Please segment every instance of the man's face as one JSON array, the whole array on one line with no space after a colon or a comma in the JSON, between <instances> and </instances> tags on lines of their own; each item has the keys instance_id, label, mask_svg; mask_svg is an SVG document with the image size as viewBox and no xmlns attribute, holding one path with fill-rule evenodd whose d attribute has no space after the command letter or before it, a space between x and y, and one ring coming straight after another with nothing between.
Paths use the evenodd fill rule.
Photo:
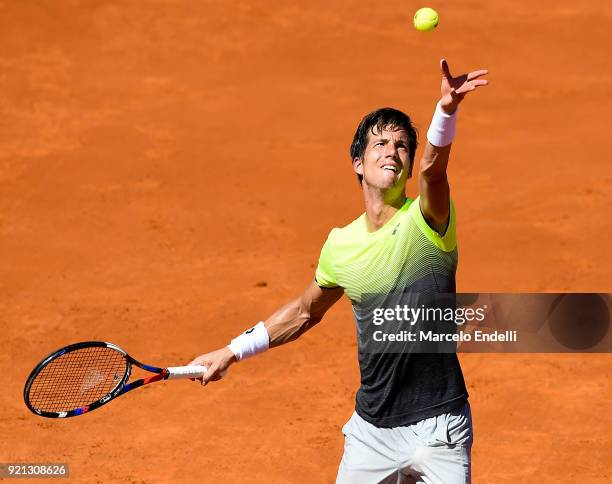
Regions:
<instances>
[{"instance_id":1,"label":"man's face","mask_svg":"<svg viewBox=\"0 0 612 484\"><path fill-rule=\"evenodd\" d=\"M409 157L409 138L405 130L391 127L384 127L380 133L375 127L373 132L369 133L367 146L362 160L356 158L353 162L355 172L363 176L363 183L369 186L383 190L396 189L403 189L407 180L411 175L411 163Z\"/></svg>"}]
</instances>

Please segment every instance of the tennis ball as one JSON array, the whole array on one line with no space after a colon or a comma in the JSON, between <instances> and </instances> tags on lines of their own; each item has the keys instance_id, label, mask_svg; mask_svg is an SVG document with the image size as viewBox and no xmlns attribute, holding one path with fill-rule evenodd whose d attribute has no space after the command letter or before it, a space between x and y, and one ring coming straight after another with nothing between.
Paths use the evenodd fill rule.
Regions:
<instances>
[{"instance_id":1,"label":"tennis ball","mask_svg":"<svg viewBox=\"0 0 612 484\"><path fill-rule=\"evenodd\" d=\"M420 9L415 13L414 20L414 27L419 31L423 32L427 32L431 31L437 27L439 21L439 17L437 12L431 8L426 7Z\"/></svg>"}]
</instances>

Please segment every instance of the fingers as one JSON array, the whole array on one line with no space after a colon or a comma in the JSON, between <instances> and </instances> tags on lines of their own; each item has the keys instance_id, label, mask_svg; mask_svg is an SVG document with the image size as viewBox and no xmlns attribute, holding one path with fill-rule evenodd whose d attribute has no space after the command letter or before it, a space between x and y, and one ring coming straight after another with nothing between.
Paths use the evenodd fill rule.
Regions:
<instances>
[{"instance_id":1,"label":"fingers","mask_svg":"<svg viewBox=\"0 0 612 484\"><path fill-rule=\"evenodd\" d=\"M465 82L459 89L451 91L451 96L454 98L465 95L465 93L473 91L477 88L481 86L486 86L489 82L486 80L474 80L476 81Z\"/></svg>"},{"instance_id":2,"label":"fingers","mask_svg":"<svg viewBox=\"0 0 612 484\"><path fill-rule=\"evenodd\" d=\"M440 60L440 68L442 72L443 77L447 79L453 79L449 66L447 61L444 58ZM466 76L467 81L471 81L479 78L483 76L488 74L489 71L486 69L481 69L470 72Z\"/></svg>"},{"instance_id":3,"label":"fingers","mask_svg":"<svg viewBox=\"0 0 612 484\"><path fill-rule=\"evenodd\" d=\"M195 366L200 364L200 359L199 357L192 360L192 361L187 364L187 366ZM197 379L193 378L190 378L191 381L195 381Z\"/></svg>"},{"instance_id":4,"label":"fingers","mask_svg":"<svg viewBox=\"0 0 612 484\"><path fill-rule=\"evenodd\" d=\"M484 75L488 74L488 70L484 69L480 69L482 70L477 70L469 73L467 76L467 81L471 81L483 76Z\"/></svg>"},{"instance_id":5,"label":"fingers","mask_svg":"<svg viewBox=\"0 0 612 484\"><path fill-rule=\"evenodd\" d=\"M188 363L187 366L204 366L210 368L210 364L206 355L200 355ZM189 380L194 381L202 381L202 377L198 378L192 378Z\"/></svg>"},{"instance_id":6,"label":"fingers","mask_svg":"<svg viewBox=\"0 0 612 484\"><path fill-rule=\"evenodd\" d=\"M197 357L190 362L189 365L201 365L206 367L207 369L203 376L195 379L205 386L210 382L220 380L226 375L228 368L231 363L231 359L228 361L227 349L223 347L223 349L204 354Z\"/></svg>"},{"instance_id":7,"label":"fingers","mask_svg":"<svg viewBox=\"0 0 612 484\"><path fill-rule=\"evenodd\" d=\"M488 81L486 80L476 80L474 81L468 82L464 84L464 89L461 89L461 91L472 91L476 89L477 87L482 86L488 85Z\"/></svg>"},{"instance_id":8,"label":"fingers","mask_svg":"<svg viewBox=\"0 0 612 484\"><path fill-rule=\"evenodd\" d=\"M206 373L202 376L201 381L202 386L206 386L210 381L214 379L213 377L217 370L216 368L210 367Z\"/></svg>"},{"instance_id":9,"label":"fingers","mask_svg":"<svg viewBox=\"0 0 612 484\"><path fill-rule=\"evenodd\" d=\"M450 72L449 66L446 60L444 58L440 60L440 68L442 72L443 77L447 79L452 79L452 76Z\"/></svg>"},{"instance_id":10,"label":"fingers","mask_svg":"<svg viewBox=\"0 0 612 484\"><path fill-rule=\"evenodd\" d=\"M187 366L197 366L201 365L208 366L205 362L207 360L205 357L205 355L200 355L187 364Z\"/></svg>"}]
</instances>

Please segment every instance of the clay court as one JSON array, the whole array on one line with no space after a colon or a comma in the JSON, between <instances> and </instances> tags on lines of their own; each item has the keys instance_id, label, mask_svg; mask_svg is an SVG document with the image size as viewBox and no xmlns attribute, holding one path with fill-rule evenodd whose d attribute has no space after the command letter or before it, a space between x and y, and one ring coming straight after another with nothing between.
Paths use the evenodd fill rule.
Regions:
<instances>
[{"instance_id":1,"label":"clay court","mask_svg":"<svg viewBox=\"0 0 612 484\"><path fill-rule=\"evenodd\" d=\"M359 380L353 319L348 301L344 298L315 329L296 342L232 367L227 379L205 387L183 381L150 385L80 418L52 420L33 416L22 402L23 385L31 369L47 352L83 339L112 341L146 363L167 366L185 364L197 355L217 348L303 290L313 276L321 246L332 227L344 225L362 213L362 199L347 152L355 127L364 114L387 104L412 114L423 140L439 90L438 60L445 55L453 73L487 67L491 84L463 104L448 176L457 209L460 258L457 289L464 292L611 292L612 180L608 150L612 65L608 63L612 5L602 1L498 1L434 2L442 23L433 34L417 33L411 26L412 13L422 5L409 2L322 1L250 2L101 2L89 1L1 2L0 7L0 277L1 371L0 462L66 462L73 482L166 482L333 483L344 443L340 429L352 412ZM612 478L612 387L610 354L462 354L461 359L474 416L473 478L475 483L608 483ZM412 179L408 190L415 197L418 185Z\"/></svg>"}]
</instances>

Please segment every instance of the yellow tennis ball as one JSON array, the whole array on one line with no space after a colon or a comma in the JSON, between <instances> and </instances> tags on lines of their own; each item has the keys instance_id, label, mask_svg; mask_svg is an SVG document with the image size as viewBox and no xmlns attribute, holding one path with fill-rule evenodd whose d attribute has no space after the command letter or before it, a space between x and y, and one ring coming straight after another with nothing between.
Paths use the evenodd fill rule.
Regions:
<instances>
[{"instance_id":1,"label":"yellow tennis ball","mask_svg":"<svg viewBox=\"0 0 612 484\"><path fill-rule=\"evenodd\" d=\"M426 7L420 9L415 13L414 20L414 27L419 31L423 32L427 32L431 31L437 27L439 21L439 17L437 12L431 8Z\"/></svg>"}]
</instances>

